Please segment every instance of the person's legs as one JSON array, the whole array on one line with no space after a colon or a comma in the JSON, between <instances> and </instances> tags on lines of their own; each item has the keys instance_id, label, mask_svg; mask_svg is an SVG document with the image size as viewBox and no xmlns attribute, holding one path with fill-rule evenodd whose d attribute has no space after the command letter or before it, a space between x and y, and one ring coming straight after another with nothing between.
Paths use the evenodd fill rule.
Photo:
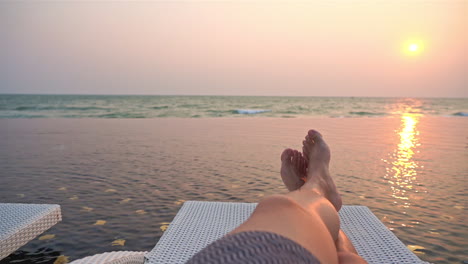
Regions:
<instances>
[{"instance_id":1,"label":"person's legs","mask_svg":"<svg viewBox=\"0 0 468 264\"><path fill-rule=\"evenodd\" d=\"M282 178L289 190L301 187L285 195L276 195L268 197L261 201L250 218L240 226L234 230L230 234L248 231L266 231L276 233L295 241L307 249L323 263L338 263L335 242L338 238L339 228L339 220L337 212L332 204L324 197L332 191L326 189L328 180L322 178L329 177L328 170L328 165L330 158L329 148L323 140L318 132L311 131L304 142L304 152L307 156L308 167L305 184L296 183L290 179L296 177L299 183L303 175L297 175L305 172L296 165L304 163L294 150L290 155L282 153ZM288 167L288 158L291 163ZM341 203L336 206L341 207Z\"/></svg>"},{"instance_id":2,"label":"person's legs","mask_svg":"<svg viewBox=\"0 0 468 264\"><path fill-rule=\"evenodd\" d=\"M229 234L234 234L249 231L265 231L279 234L296 242L313 254L323 263L358 263L363 260L355 254L354 248L340 228L339 218L337 212L341 207L341 198L337 191L334 183L329 174L328 167L330 159L330 150L320 134L311 129L303 142L303 149L304 157L297 152L289 149L285 150L281 156L282 162L281 175L284 183L291 192L287 194L270 196L261 201L249 219Z\"/></svg>"}]
</instances>

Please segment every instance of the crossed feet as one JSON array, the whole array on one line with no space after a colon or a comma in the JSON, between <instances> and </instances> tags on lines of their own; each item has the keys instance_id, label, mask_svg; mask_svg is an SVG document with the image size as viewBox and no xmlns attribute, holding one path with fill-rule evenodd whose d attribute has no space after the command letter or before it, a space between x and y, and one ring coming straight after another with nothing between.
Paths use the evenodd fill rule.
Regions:
<instances>
[{"instance_id":1,"label":"crossed feet","mask_svg":"<svg viewBox=\"0 0 468 264\"><path fill-rule=\"evenodd\" d=\"M311 189L327 198L334 206L338 212L342 205L341 197L337 190L334 182L329 173L330 149L319 132L314 130L309 130L307 135L303 143L302 153L296 150L289 149L285 149L281 156L282 165L281 166L281 176L284 183L289 191L294 191L300 189L307 188Z\"/></svg>"}]
</instances>

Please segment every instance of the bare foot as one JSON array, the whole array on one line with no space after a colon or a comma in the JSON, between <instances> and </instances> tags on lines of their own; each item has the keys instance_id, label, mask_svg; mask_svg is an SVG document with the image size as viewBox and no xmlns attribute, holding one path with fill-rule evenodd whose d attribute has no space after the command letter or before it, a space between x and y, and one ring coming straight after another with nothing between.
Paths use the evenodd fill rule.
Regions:
<instances>
[{"instance_id":1,"label":"bare foot","mask_svg":"<svg viewBox=\"0 0 468 264\"><path fill-rule=\"evenodd\" d=\"M281 156L282 165L281 163L281 177L285 185L289 191L293 191L299 189L305 182L307 175L307 161L302 155L299 151L290 149L285 149Z\"/></svg>"},{"instance_id":2,"label":"bare foot","mask_svg":"<svg viewBox=\"0 0 468 264\"><path fill-rule=\"evenodd\" d=\"M330 149L323 139L321 134L317 131L313 130L309 130L308 134L303 142L303 156L308 161L306 182L302 188L312 188L325 197L332 203L337 211L339 211L342 205L341 197L337 190L334 182L329 173Z\"/></svg>"}]
</instances>

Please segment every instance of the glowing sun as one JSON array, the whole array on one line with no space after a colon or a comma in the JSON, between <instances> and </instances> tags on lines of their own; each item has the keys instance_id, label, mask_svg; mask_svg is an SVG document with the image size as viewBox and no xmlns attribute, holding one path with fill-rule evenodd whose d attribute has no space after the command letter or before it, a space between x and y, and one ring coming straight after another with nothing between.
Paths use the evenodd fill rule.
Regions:
<instances>
[{"instance_id":1,"label":"glowing sun","mask_svg":"<svg viewBox=\"0 0 468 264\"><path fill-rule=\"evenodd\" d=\"M410 52L417 52L419 49L419 45L415 43L411 43L410 45L409 43L408 50Z\"/></svg>"},{"instance_id":2,"label":"glowing sun","mask_svg":"<svg viewBox=\"0 0 468 264\"><path fill-rule=\"evenodd\" d=\"M413 56L420 55L423 50L423 42L421 41L409 40L411 41L407 41L403 46L403 51L406 55L411 56Z\"/></svg>"}]
</instances>

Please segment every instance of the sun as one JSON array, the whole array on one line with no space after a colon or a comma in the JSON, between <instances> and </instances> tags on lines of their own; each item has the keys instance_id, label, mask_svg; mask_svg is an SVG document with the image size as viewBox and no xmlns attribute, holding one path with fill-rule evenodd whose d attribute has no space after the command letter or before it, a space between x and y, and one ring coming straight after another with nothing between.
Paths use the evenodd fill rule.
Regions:
<instances>
[{"instance_id":1,"label":"sun","mask_svg":"<svg viewBox=\"0 0 468 264\"><path fill-rule=\"evenodd\" d=\"M408 51L413 52L417 52L419 49L419 45L415 43L411 43L410 45L409 43L408 50Z\"/></svg>"},{"instance_id":2,"label":"sun","mask_svg":"<svg viewBox=\"0 0 468 264\"><path fill-rule=\"evenodd\" d=\"M416 40L412 39L407 41L403 44L403 53L404 53L408 56L415 56L419 55L423 52L423 48L424 46L422 41L420 40Z\"/></svg>"}]
</instances>

